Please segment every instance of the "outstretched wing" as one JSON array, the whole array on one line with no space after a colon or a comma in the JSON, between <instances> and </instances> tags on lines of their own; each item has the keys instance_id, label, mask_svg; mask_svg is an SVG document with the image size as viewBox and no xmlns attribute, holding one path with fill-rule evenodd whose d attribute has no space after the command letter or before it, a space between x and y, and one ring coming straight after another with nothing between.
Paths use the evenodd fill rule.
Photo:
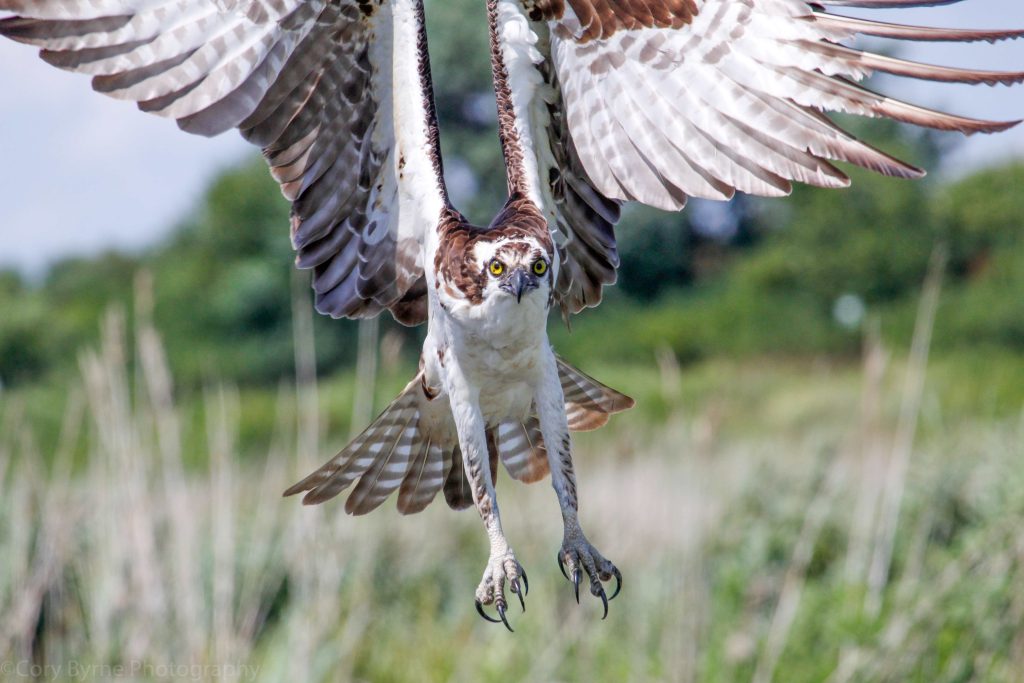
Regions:
<instances>
[{"instance_id":1,"label":"outstretched wing","mask_svg":"<svg viewBox=\"0 0 1024 683\"><path fill-rule=\"evenodd\" d=\"M519 144L524 151L521 168L529 197L542 211L547 219L559 256L556 295L563 310L574 313L600 302L603 285L615 283L619 261L613 227L619 218L621 201L597 190L585 170L574 144L558 74L553 67L546 23L529 21L517 0L488 0L492 48L500 49L501 67L495 76L505 80L511 95L511 108Z\"/></svg>"},{"instance_id":2,"label":"outstretched wing","mask_svg":"<svg viewBox=\"0 0 1024 683\"><path fill-rule=\"evenodd\" d=\"M387 308L403 323L422 323L426 313L421 244L428 231L434 229L447 199L442 177L420 0L390 0L372 3L355 0L0 0L0 8L17 14L0 20L0 34L42 48L41 57L52 65L93 76L93 89L117 98L135 101L141 110L176 119L182 130L209 136L237 127L245 139L262 148L272 174L292 204L291 235L299 267L313 268L317 309L332 316L367 317Z\"/></svg>"},{"instance_id":3,"label":"outstretched wing","mask_svg":"<svg viewBox=\"0 0 1024 683\"><path fill-rule=\"evenodd\" d=\"M1000 131L1016 123L977 120L934 111L874 93L857 83L875 72L946 82L1006 84L1024 81L1024 72L977 71L921 64L865 52L842 44L859 35L926 41L991 41L1020 37L1023 31L923 28L855 19L828 13L822 5L881 8L942 4L954 0L691 0L491 0L497 16L496 34L508 67L518 128L527 130L536 153L536 190L549 214L556 213L552 229L569 233L559 243L583 243L593 249L568 255L568 281L559 280L560 294L572 310L595 304L617 261L611 225L616 217L599 209L629 199L665 209L680 210L689 196L727 200L737 191L776 197L790 192L792 180L825 187L846 187L850 179L830 161L844 161L888 175L918 178L923 172L854 138L821 113L831 111L887 118L933 128L967 133ZM566 211L578 197L602 219Z\"/></svg>"}]
</instances>

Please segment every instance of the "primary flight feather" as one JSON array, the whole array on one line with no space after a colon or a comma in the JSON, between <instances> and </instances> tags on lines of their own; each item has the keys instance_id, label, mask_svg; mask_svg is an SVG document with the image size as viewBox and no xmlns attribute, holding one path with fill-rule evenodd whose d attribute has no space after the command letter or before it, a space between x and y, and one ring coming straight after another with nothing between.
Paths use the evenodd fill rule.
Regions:
<instances>
[{"instance_id":1,"label":"primary flight feather","mask_svg":"<svg viewBox=\"0 0 1024 683\"><path fill-rule=\"evenodd\" d=\"M908 178L920 177L924 172L854 137L823 114L832 111L879 117L962 133L995 132L1015 125L1018 121L984 121L926 109L872 91L857 83L876 71L929 80L994 85L1024 81L1024 70L982 71L920 64L858 50L843 44L860 35L927 41L996 41L1024 36L1021 30L912 27L840 16L825 10L823 6L884 8L947 4L956 0L841 0L810 3L799 0L496 0L492 52L504 55L512 94L514 124L533 149L528 158L531 199L544 211L564 259L558 289L561 304L571 312L600 303L602 285L613 282L618 260L613 229L619 201L636 201L667 210L681 210L689 196L726 200L738 191L767 197L789 194L793 181L824 187L846 187L850 179L833 161L846 162L887 175Z\"/></svg>"}]
</instances>

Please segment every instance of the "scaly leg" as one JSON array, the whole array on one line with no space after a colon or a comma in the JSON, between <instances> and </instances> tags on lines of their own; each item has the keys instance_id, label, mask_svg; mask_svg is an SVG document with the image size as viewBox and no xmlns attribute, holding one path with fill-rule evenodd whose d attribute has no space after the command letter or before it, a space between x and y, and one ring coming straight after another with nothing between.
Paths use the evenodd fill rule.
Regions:
<instances>
[{"instance_id":1,"label":"scaly leg","mask_svg":"<svg viewBox=\"0 0 1024 683\"><path fill-rule=\"evenodd\" d=\"M482 606L494 604L502 622L512 632L506 616L507 604L504 591L506 581L518 598L525 612L524 587L528 592L528 580L525 572L516 559L502 530L489 459L484 419L479 406L479 395L469 387L452 354L446 354L445 361L447 386L467 478L469 480L474 503L482 519L490 541L490 554L481 582L476 590L476 607L481 616L492 622L500 622L485 613Z\"/></svg>"},{"instance_id":2,"label":"scaly leg","mask_svg":"<svg viewBox=\"0 0 1024 683\"><path fill-rule=\"evenodd\" d=\"M536 402L542 436L547 450L552 482L562 512L564 528L564 540L557 557L559 565L567 579L573 581L577 603L579 600L579 584L582 570L589 577L591 594L602 599L605 619L608 612L608 601L616 596L621 588L622 577L620 571L591 545L581 529L578 518L578 503L576 482L571 453L571 440L569 434L561 385L559 379L554 353L548 349L544 370L536 396ZM610 598L606 596L602 581L609 581L614 577L618 584ZM568 564L569 574L565 573Z\"/></svg>"}]
</instances>

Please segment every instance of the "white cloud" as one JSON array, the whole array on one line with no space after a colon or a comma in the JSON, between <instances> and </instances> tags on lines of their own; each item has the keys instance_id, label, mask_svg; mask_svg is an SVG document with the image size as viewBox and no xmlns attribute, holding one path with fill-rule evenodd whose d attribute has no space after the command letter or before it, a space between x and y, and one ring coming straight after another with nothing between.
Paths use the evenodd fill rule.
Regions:
<instances>
[{"instance_id":1,"label":"white cloud","mask_svg":"<svg viewBox=\"0 0 1024 683\"><path fill-rule=\"evenodd\" d=\"M0 122L0 153L2 157L0 188L0 265L14 265L31 272L60 256L95 252L109 247L136 248L149 244L170 229L192 208L211 177L220 169L242 158L251 148L233 132L210 140L184 134L170 121L142 114L132 105L92 93L86 77L59 71L40 61L31 48L3 40L0 44Z\"/></svg>"}]
</instances>

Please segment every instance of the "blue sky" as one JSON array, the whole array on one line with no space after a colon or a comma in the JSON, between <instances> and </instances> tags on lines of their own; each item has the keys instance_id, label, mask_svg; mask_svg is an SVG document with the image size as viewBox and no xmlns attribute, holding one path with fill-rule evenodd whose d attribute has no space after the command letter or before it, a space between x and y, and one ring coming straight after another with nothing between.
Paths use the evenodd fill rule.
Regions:
<instances>
[{"instance_id":1,"label":"blue sky","mask_svg":"<svg viewBox=\"0 0 1024 683\"><path fill-rule=\"evenodd\" d=\"M92 93L85 77L59 71L39 61L32 48L0 40L0 149L4 155L0 184L0 264L36 273L59 256L94 253L109 247L140 248L162 237L192 208L211 177L252 151L234 132L210 140L181 133L172 122L137 112L133 106ZM957 113L993 118L1024 118L1024 86L1015 89L887 82L879 86L884 92L926 105L946 107ZM885 20L943 26L1024 27L1024 3L1019 0L970 0L948 7L876 12L872 15ZM1024 71L1024 39L1008 43L961 46L914 44L902 54L919 61ZM996 136L976 136L967 141L941 172L953 175L1009 157L1024 158L1024 128Z\"/></svg>"}]
</instances>

